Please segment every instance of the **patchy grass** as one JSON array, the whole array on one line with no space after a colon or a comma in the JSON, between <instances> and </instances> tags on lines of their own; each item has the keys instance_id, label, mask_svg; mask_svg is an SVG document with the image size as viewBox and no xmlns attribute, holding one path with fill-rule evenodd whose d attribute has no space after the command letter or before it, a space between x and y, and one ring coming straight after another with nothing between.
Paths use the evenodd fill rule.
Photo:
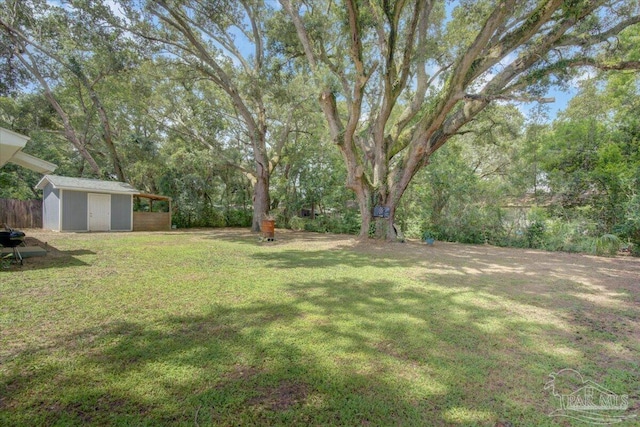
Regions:
<instances>
[{"instance_id":1,"label":"patchy grass","mask_svg":"<svg viewBox=\"0 0 640 427\"><path fill-rule=\"evenodd\" d=\"M558 406L545 386L549 374L569 367L612 391L629 396L627 415L640 413L640 260L596 257L477 246L363 243L341 236L278 231L276 243L259 243L257 237L243 230L199 230L162 233L58 234L32 231L27 234L50 249L49 256L0 272L0 425L469 425L581 425L572 419L547 416Z\"/></svg>"}]
</instances>

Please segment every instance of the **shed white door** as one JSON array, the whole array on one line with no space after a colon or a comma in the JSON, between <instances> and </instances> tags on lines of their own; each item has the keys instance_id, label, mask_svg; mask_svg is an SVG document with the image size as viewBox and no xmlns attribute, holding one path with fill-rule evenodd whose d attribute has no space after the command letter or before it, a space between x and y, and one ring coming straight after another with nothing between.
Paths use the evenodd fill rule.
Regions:
<instances>
[{"instance_id":1,"label":"shed white door","mask_svg":"<svg viewBox=\"0 0 640 427\"><path fill-rule=\"evenodd\" d=\"M89 231L109 231L111 222L111 196L108 194L102 194L88 193L88 225Z\"/></svg>"}]
</instances>

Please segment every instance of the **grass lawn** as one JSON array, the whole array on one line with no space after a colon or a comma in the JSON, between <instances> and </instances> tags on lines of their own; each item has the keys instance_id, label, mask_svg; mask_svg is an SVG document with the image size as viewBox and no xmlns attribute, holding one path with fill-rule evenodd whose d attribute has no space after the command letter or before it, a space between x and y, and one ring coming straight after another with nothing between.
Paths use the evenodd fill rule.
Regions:
<instances>
[{"instance_id":1,"label":"grass lawn","mask_svg":"<svg viewBox=\"0 0 640 427\"><path fill-rule=\"evenodd\" d=\"M628 396L628 409L606 414L640 416L640 258L612 258L440 243L432 247L418 244L360 243L347 236L276 231L277 242L262 243L246 230L220 229L151 233L55 234L32 230L26 234L49 248L48 257L27 259L25 265L0 271L0 425L177 425L194 426L217 425L481 425L486 426L585 425L571 418L547 416L560 405L545 385L552 374L568 367L615 393ZM576 377L568 379L564 391L574 391ZM639 425L638 418L617 425Z\"/></svg>"}]
</instances>

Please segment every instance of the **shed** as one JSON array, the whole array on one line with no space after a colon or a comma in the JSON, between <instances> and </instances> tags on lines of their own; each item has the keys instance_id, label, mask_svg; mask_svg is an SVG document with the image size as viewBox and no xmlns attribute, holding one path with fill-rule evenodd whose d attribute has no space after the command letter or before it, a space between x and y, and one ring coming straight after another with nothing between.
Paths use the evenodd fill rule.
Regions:
<instances>
[{"instance_id":1,"label":"shed","mask_svg":"<svg viewBox=\"0 0 640 427\"><path fill-rule=\"evenodd\" d=\"M68 177L52 175L45 175L35 188L43 190L43 228L56 231L136 231L167 230L171 228L170 197L142 193L131 185L123 182ZM134 205L133 201L134 197L155 200L164 200L169 202L169 212L146 212L140 217L134 215L133 209Z\"/></svg>"},{"instance_id":2,"label":"shed","mask_svg":"<svg viewBox=\"0 0 640 427\"><path fill-rule=\"evenodd\" d=\"M58 231L133 231L133 196L140 192L127 183L92 179L66 177L53 175L45 175L35 187L43 190L43 228Z\"/></svg>"}]
</instances>

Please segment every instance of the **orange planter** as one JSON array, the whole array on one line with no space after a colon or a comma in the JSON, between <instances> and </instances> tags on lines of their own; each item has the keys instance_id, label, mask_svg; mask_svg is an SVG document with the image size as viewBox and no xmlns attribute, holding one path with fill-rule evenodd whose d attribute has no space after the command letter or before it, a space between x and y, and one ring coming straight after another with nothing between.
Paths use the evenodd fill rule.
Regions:
<instances>
[{"instance_id":1,"label":"orange planter","mask_svg":"<svg viewBox=\"0 0 640 427\"><path fill-rule=\"evenodd\" d=\"M262 220L261 225L261 229L263 236L264 237L268 239L273 239L274 238L275 230L275 220Z\"/></svg>"}]
</instances>

